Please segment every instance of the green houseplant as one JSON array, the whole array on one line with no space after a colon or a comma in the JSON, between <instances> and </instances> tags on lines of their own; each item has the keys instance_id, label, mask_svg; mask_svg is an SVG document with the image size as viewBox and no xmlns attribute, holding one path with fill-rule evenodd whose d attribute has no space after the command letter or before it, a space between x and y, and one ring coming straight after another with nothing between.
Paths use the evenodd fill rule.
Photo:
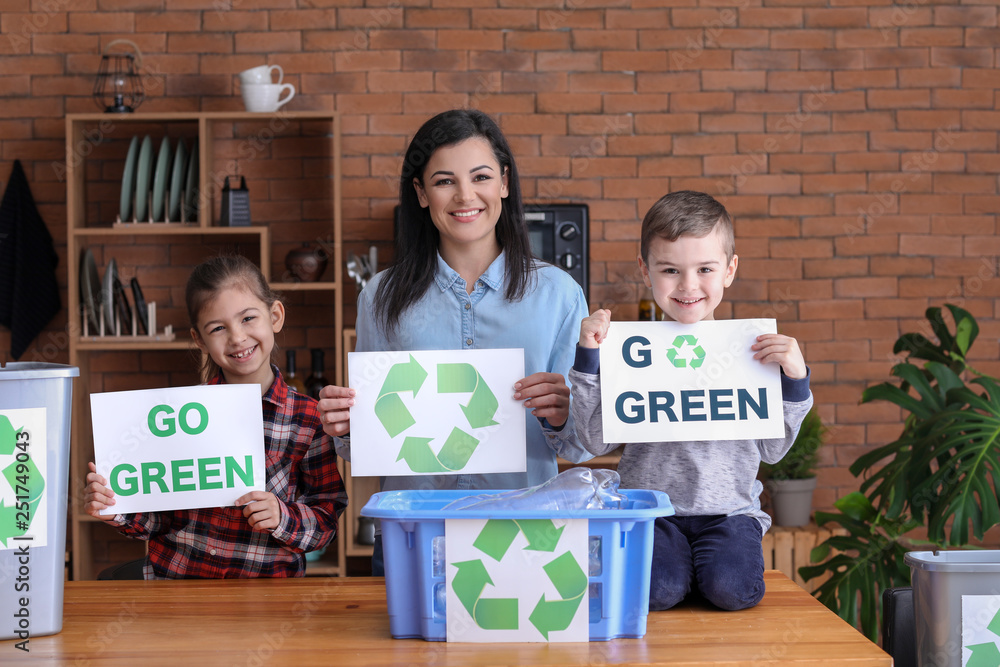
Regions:
<instances>
[{"instance_id":1,"label":"green houseplant","mask_svg":"<svg viewBox=\"0 0 1000 667\"><path fill-rule=\"evenodd\" d=\"M860 402L889 401L907 412L899 438L859 457L849 470L863 479L859 490L837 500L834 513L817 512L817 524L836 524L844 534L834 535L811 551L812 565L798 570L805 580L828 576L813 592L818 599L873 640L878 637L880 592L888 587L909 584L910 574L902 556L916 544L905 535L921 525L927 530L926 548L965 546L1000 521L1000 386L997 379L978 372L967 363L967 355L980 330L973 316L961 308L947 304L955 330L950 327L940 308L930 307L925 314L936 343L919 333L905 333L896 343L893 352L907 356L891 370L900 383L885 382L865 389Z\"/></svg>"},{"instance_id":2,"label":"green houseplant","mask_svg":"<svg viewBox=\"0 0 1000 667\"><path fill-rule=\"evenodd\" d=\"M796 438L786 454L779 462L772 464L761 464L761 471L771 498L775 524L779 526L800 526L808 523L811 515L812 498L816 483L815 469L818 461L818 452L823 443L826 428L815 409L810 409L803 420Z\"/></svg>"}]
</instances>

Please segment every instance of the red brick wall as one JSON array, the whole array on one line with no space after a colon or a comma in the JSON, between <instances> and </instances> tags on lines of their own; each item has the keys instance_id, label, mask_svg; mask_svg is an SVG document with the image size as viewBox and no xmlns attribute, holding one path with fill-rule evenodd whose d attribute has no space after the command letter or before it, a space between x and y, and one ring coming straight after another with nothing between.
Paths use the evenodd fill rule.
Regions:
<instances>
[{"instance_id":1,"label":"red brick wall","mask_svg":"<svg viewBox=\"0 0 1000 667\"><path fill-rule=\"evenodd\" d=\"M148 97L141 110L240 109L235 73L262 63L280 63L299 93L288 109L335 109L343 113L345 243L354 252L374 243L388 256L396 173L409 135L430 115L452 106L476 106L496 115L517 151L527 199L586 202L592 214L591 305L613 307L615 318L633 318L640 291L635 267L638 221L654 200L671 189L701 189L719 197L735 215L740 269L722 316L776 316L783 331L799 338L812 372L817 405L833 431L824 453L817 503L822 507L858 485L846 469L858 454L897 435L901 414L887 405L857 405L864 386L887 378L896 336L920 326L925 307L951 301L976 314L983 329L974 355L977 368L998 375L997 257L1000 253L996 214L1000 210L997 89L1000 84L998 10L994 2L847 0L618 0L607 6L581 0L469 0L384 2L248 0L122 0L0 0L0 177L5 179L15 158L22 159L45 219L64 254L64 186L55 165L63 158L63 116L95 108L89 94L101 49L115 38L130 38L142 48ZM64 314L42 336L26 357L65 360ZM6 359L9 335L0 330L0 359Z\"/></svg>"}]
</instances>

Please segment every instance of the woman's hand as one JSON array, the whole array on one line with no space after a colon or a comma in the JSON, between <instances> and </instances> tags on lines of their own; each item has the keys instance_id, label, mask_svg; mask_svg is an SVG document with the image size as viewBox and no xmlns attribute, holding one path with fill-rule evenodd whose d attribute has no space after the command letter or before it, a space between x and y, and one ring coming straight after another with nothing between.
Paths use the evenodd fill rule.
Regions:
<instances>
[{"instance_id":1,"label":"woman's hand","mask_svg":"<svg viewBox=\"0 0 1000 667\"><path fill-rule=\"evenodd\" d=\"M242 507L242 514L248 519L248 523L254 530L271 532L279 525L281 517L281 504L272 492L252 491L237 499L235 504Z\"/></svg>"},{"instance_id":2,"label":"woman's hand","mask_svg":"<svg viewBox=\"0 0 1000 667\"><path fill-rule=\"evenodd\" d=\"M514 386L515 391L514 398L523 401L524 406L531 409L533 415L540 419L546 419L550 425L557 428L563 426L569 418L570 390L562 374L543 372L537 372L517 382Z\"/></svg>"},{"instance_id":3,"label":"woman's hand","mask_svg":"<svg viewBox=\"0 0 1000 667\"><path fill-rule=\"evenodd\" d=\"M332 437L340 437L350 432L350 407L354 405L354 397L356 393L354 389L332 385L328 385L321 390L318 406L324 431Z\"/></svg>"}]
</instances>

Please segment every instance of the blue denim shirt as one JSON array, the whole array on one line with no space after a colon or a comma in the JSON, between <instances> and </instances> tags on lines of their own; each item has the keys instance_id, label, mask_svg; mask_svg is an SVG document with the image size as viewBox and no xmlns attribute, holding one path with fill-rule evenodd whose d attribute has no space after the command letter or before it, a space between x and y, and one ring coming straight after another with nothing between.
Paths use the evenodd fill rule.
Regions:
<instances>
[{"instance_id":1,"label":"blue denim shirt","mask_svg":"<svg viewBox=\"0 0 1000 667\"><path fill-rule=\"evenodd\" d=\"M511 302L504 299L505 254L501 254L475 283L472 294L467 293L466 281L439 256L435 279L422 298L405 311L394 334L387 338L374 320L373 298L383 273L376 275L359 295L356 351L379 351L524 348L525 376L541 371L559 373L566 378L573 363L581 320L589 314L582 289L568 274L554 266L540 263L532 288L521 301ZM527 473L517 473L399 476L382 478L382 489L510 489L538 485L557 474L557 454L572 462L585 461L592 457L576 437L572 415L562 429L556 430L528 413L526 423ZM337 452L349 460L349 439L337 439Z\"/></svg>"}]
</instances>

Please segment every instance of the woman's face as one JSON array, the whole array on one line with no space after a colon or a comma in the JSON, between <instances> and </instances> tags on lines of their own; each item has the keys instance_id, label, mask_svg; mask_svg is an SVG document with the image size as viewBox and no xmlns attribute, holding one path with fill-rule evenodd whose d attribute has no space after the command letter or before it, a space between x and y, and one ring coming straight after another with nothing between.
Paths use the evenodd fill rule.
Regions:
<instances>
[{"instance_id":1,"label":"woman's face","mask_svg":"<svg viewBox=\"0 0 1000 667\"><path fill-rule=\"evenodd\" d=\"M502 211L502 200L508 196L508 173L503 173L489 142L482 137L473 137L456 144L439 147L432 155L424 169L422 183L414 178L414 185L420 205L428 209L431 218L440 235L442 256L451 251L468 251L485 248L498 249L494 229Z\"/></svg>"}]
</instances>

